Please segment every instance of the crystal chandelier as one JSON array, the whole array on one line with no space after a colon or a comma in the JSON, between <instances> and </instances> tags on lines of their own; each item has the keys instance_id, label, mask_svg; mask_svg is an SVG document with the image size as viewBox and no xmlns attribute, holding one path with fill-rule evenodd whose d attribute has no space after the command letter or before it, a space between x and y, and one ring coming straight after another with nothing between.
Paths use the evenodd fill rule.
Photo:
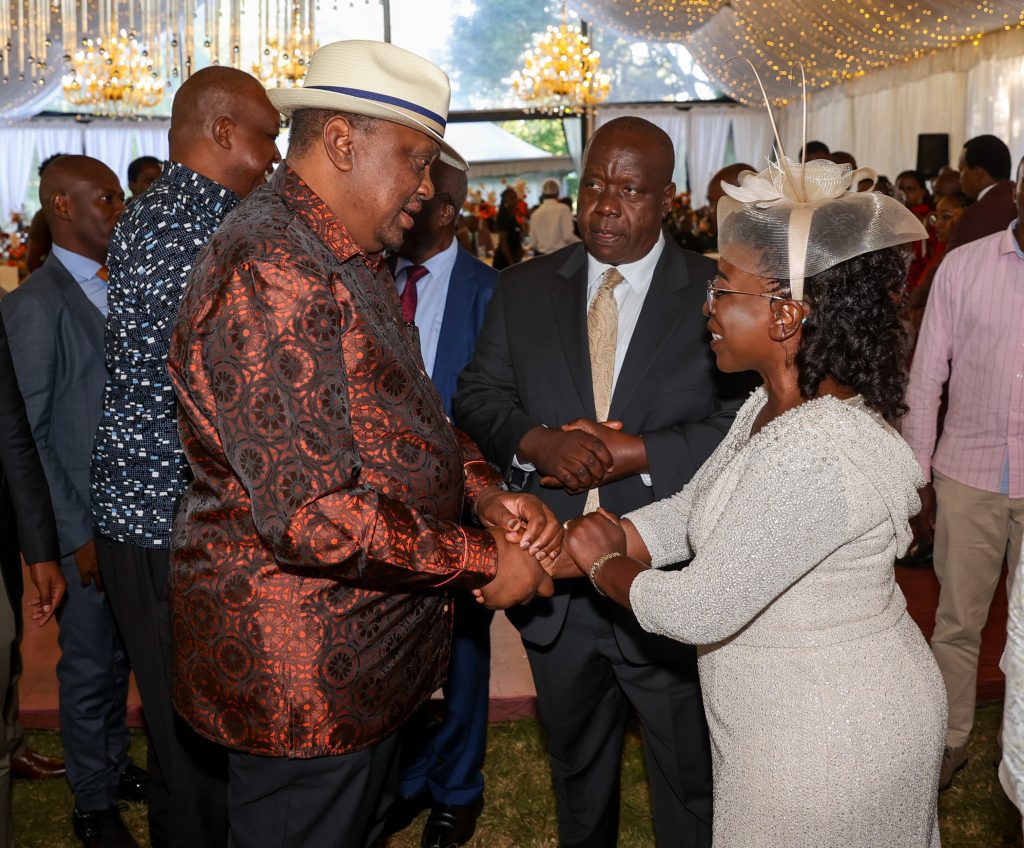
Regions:
<instances>
[{"instance_id":1,"label":"crystal chandelier","mask_svg":"<svg viewBox=\"0 0 1024 848\"><path fill-rule=\"evenodd\" d=\"M301 0L285 5L284 12L287 16L284 21L277 20L267 0L261 0L259 6L258 21L260 36L259 55L250 67L251 72L268 88L297 87L306 73L309 60L317 48L314 24L315 0Z\"/></svg>"},{"instance_id":2,"label":"crystal chandelier","mask_svg":"<svg viewBox=\"0 0 1024 848\"><path fill-rule=\"evenodd\" d=\"M534 46L525 53L523 68L512 75L511 81L516 94L526 102L528 110L557 115L578 114L593 106L605 101L609 95L611 78L610 74L600 71L600 58L579 26L568 25L566 4L563 0L562 25L547 27L546 32L534 37Z\"/></svg>"},{"instance_id":3,"label":"crystal chandelier","mask_svg":"<svg viewBox=\"0 0 1024 848\"><path fill-rule=\"evenodd\" d=\"M123 29L108 38L84 39L81 47L69 58L70 72L63 77L62 85L65 98L71 105L92 107L97 113L115 115L134 114L143 109L151 109L160 103L164 96L165 82L154 69L154 64L145 47L141 45L134 34Z\"/></svg>"}]
</instances>

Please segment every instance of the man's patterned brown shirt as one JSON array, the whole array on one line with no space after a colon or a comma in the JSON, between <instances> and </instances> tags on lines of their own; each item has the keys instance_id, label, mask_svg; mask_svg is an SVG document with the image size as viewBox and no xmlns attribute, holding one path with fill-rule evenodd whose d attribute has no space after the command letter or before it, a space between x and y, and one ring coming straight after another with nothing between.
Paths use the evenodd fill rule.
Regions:
<instances>
[{"instance_id":1,"label":"man's patterned brown shirt","mask_svg":"<svg viewBox=\"0 0 1024 848\"><path fill-rule=\"evenodd\" d=\"M485 584L496 572L496 547L486 532L460 527L465 501L499 479L471 442L452 428L423 366L414 329L403 323L394 284L381 257L364 254L326 205L285 163L225 221L197 262L182 302L167 361L178 399L181 443L195 474L177 514L172 543L171 599L175 646L174 693L176 708L198 732L229 747L271 756L307 757L342 754L374 745L396 729L442 681L448 662L452 611L444 587L472 588Z\"/></svg>"}]
</instances>

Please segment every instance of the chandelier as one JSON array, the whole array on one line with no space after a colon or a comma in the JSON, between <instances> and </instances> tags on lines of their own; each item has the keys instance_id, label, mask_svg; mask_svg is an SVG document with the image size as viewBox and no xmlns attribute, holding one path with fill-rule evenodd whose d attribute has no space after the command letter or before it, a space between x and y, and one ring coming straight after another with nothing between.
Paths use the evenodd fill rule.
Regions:
<instances>
[{"instance_id":1,"label":"chandelier","mask_svg":"<svg viewBox=\"0 0 1024 848\"><path fill-rule=\"evenodd\" d=\"M610 74L600 71L600 58L579 26L568 24L566 4L563 0L562 23L558 26L548 26L545 33L534 36L534 46L525 53L523 68L512 75L511 81L516 94L526 102L529 110L555 115L578 114L593 106L605 101L609 95L611 78Z\"/></svg>"},{"instance_id":2,"label":"chandelier","mask_svg":"<svg viewBox=\"0 0 1024 848\"><path fill-rule=\"evenodd\" d=\"M288 88L298 86L305 76L310 58L318 47L314 28L315 0L298 0L285 9L286 18L284 22L276 20L266 0L260 0L259 22L261 45L257 59L249 65L251 72L268 88Z\"/></svg>"},{"instance_id":3,"label":"chandelier","mask_svg":"<svg viewBox=\"0 0 1024 848\"><path fill-rule=\"evenodd\" d=\"M164 96L165 82L154 69L154 64L145 47L140 44L135 34L123 29L108 38L84 39L81 47L69 58L70 72L63 77L62 85L65 98L71 105L92 107L97 113L115 115L132 114L144 109L151 109L160 103Z\"/></svg>"}]
</instances>

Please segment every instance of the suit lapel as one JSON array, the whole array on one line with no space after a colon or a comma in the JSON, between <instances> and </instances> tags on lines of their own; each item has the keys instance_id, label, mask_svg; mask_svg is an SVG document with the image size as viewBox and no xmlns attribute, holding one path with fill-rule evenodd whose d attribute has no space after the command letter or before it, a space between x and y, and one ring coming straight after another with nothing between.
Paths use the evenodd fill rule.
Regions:
<instances>
[{"instance_id":1,"label":"suit lapel","mask_svg":"<svg viewBox=\"0 0 1024 848\"><path fill-rule=\"evenodd\" d=\"M473 326L471 316L474 300L474 270L464 262L463 249L459 248L449 281L447 295L432 376L436 384L439 376L452 369L451 358L461 354L459 342L467 329Z\"/></svg>"},{"instance_id":2,"label":"suit lapel","mask_svg":"<svg viewBox=\"0 0 1024 848\"><path fill-rule=\"evenodd\" d=\"M657 265L631 338L630 344L617 379L610 407L609 420L619 420L628 404L636 388L657 356L659 350L670 337L681 319L685 304L682 292L691 284L683 252L667 239L665 247Z\"/></svg>"},{"instance_id":3,"label":"suit lapel","mask_svg":"<svg viewBox=\"0 0 1024 848\"><path fill-rule=\"evenodd\" d=\"M51 254L44 265L52 275L56 286L71 312L78 316L82 323L89 341L102 362L104 358L103 342L105 319L101 312L87 297L81 287L57 258Z\"/></svg>"},{"instance_id":4,"label":"suit lapel","mask_svg":"<svg viewBox=\"0 0 1024 848\"><path fill-rule=\"evenodd\" d=\"M587 274L587 254L581 245L572 253L560 269L550 292L554 315L566 358L584 413L584 417L594 418L595 411L586 318Z\"/></svg>"}]
</instances>

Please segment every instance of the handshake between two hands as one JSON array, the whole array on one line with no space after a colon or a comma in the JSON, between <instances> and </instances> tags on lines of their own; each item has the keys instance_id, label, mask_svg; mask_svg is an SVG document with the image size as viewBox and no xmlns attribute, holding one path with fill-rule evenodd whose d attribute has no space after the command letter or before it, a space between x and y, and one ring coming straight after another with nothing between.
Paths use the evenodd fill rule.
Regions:
<instances>
[{"instance_id":1,"label":"handshake between two hands","mask_svg":"<svg viewBox=\"0 0 1024 848\"><path fill-rule=\"evenodd\" d=\"M600 537L608 535L608 529L614 535L622 535L622 547L625 551L625 538L617 518L604 511L574 522L574 540L567 546L562 525L548 507L535 495L508 492L495 488L484 492L477 501L477 516L494 538L498 551L497 573L491 582L474 591L477 601L492 609L502 609L528 602L537 596L548 597L554 593L553 579L585 575L590 551L607 543Z\"/></svg>"}]
</instances>

